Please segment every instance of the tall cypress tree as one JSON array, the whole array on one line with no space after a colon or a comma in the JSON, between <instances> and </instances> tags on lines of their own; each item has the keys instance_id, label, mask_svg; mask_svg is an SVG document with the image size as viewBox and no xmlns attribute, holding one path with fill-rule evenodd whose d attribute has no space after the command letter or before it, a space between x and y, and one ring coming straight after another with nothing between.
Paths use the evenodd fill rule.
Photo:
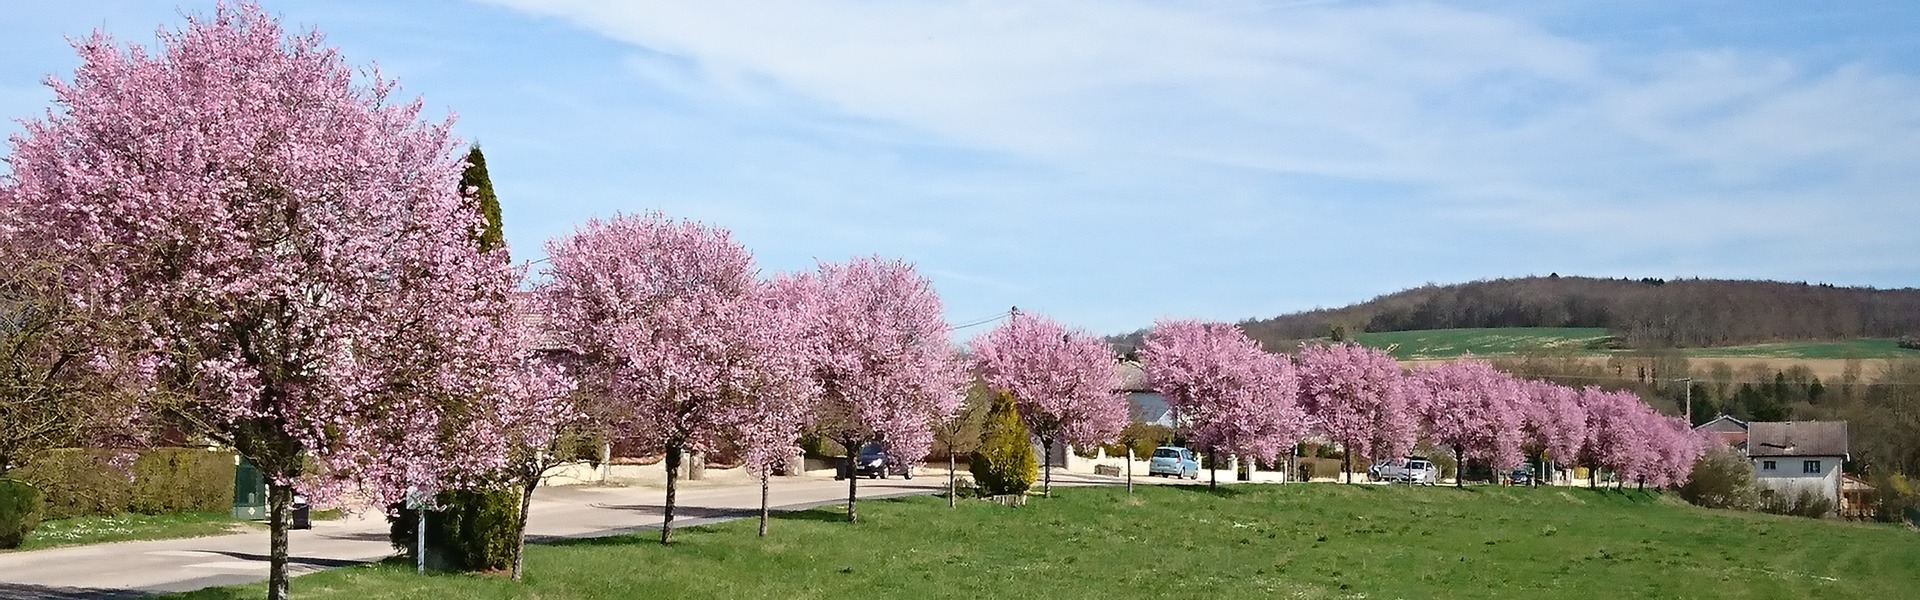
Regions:
<instances>
[{"instance_id":1,"label":"tall cypress tree","mask_svg":"<svg viewBox=\"0 0 1920 600\"><path fill-rule=\"evenodd\" d=\"M476 144L470 148L467 158L468 166L463 172L460 184L460 192L466 196L469 189L478 189L468 198L477 203L477 209L484 217L486 222L483 228L473 234L476 243L482 252L490 252L504 245L500 207L491 183L481 148Z\"/></svg>"}]
</instances>

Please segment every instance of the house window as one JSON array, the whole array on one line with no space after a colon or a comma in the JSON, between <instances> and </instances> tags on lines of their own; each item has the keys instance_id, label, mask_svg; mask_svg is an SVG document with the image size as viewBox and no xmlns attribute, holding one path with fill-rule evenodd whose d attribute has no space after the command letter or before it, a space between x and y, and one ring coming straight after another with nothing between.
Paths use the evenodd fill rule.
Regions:
<instances>
[{"instance_id":1,"label":"house window","mask_svg":"<svg viewBox=\"0 0 1920 600\"><path fill-rule=\"evenodd\" d=\"M1822 472L1822 468L1821 461L1815 460L1809 460L1807 461L1803 461L1803 473L1810 474L1818 474Z\"/></svg>"},{"instance_id":2,"label":"house window","mask_svg":"<svg viewBox=\"0 0 1920 600\"><path fill-rule=\"evenodd\" d=\"M1776 469L1776 462L1771 460L1762 461L1762 470L1772 471Z\"/></svg>"}]
</instances>

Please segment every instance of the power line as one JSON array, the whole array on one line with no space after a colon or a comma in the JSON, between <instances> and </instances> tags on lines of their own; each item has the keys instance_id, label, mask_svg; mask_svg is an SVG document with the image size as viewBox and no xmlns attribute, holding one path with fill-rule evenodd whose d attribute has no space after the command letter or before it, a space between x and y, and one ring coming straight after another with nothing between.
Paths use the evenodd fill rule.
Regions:
<instances>
[{"instance_id":1,"label":"power line","mask_svg":"<svg viewBox=\"0 0 1920 600\"><path fill-rule=\"evenodd\" d=\"M945 330L949 332L983 325L1004 319L1012 315L1013 311L1009 310L987 318L977 320L960 325L950 326Z\"/></svg>"}]
</instances>

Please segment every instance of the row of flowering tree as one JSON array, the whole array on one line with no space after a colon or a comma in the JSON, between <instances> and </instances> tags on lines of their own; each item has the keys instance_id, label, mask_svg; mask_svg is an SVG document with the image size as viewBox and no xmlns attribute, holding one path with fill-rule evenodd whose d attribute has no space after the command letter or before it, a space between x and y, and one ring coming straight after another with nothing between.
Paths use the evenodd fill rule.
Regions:
<instances>
[{"instance_id":1,"label":"row of flowering tree","mask_svg":"<svg viewBox=\"0 0 1920 600\"><path fill-rule=\"evenodd\" d=\"M1421 443L1453 453L1457 466L1471 461L1497 469L1515 468L1531 458L1609 470L1626 479L1661 487L1682 483L1706 446L1681 419L1661 415L1630 392L1570 388L1547 382L1518 379L1474 358L1402 370L1388 353L1350 343L1307 345L1293 358L1268 353L1230 324L1171 319L1155 324L1140 351L1152 386L1166 398L1173 417L1194 444L1209 453L1226 453L1261 462L1273 462L1308 433L1325 437L1344 448L1348 481L1352 481L1352 458L1400 458Z\"/></svg>"}]
</instances>

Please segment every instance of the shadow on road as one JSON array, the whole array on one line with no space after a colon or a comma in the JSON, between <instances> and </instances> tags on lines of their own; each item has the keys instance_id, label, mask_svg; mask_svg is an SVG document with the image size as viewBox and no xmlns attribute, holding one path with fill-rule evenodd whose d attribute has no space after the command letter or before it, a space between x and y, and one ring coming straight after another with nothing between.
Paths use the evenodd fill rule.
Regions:
<instances>
[{"instance_id":1,"label":"shadow on road","mask_svg":"<svg viewBox=\"0 0 1920 600\"><path fill-rule=\"evenodd\" d=\"M137 591L93 588L55 587L10 583L0 583L0 597L12 600L60 600L103 599L114 600L146 598L149 594Z\"/></svg>"}]
</instances>

